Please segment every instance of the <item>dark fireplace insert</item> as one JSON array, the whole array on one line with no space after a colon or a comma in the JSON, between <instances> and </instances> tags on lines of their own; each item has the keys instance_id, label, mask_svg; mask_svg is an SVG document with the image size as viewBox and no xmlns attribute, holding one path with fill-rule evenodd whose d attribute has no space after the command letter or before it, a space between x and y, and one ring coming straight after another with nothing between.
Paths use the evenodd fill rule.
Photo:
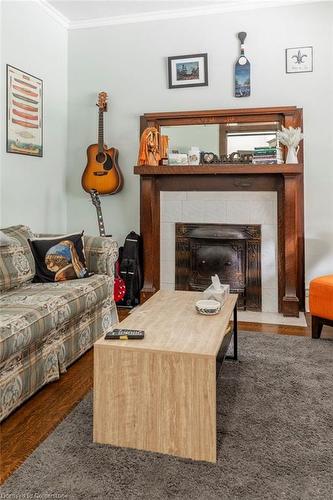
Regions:
<instances>
[{"instance_id":1,"label":"dark fireplace insert","mask_svg":"<svg viewBox=\"0 0 333 500\"><path fill-rule=\"evenodd\" d=\"M239 294L238 308L244 310L261 311L261 225L214 224L192 223L176 223L176 247L175 276L176 290L183 290L202 291L211 284L211 276L215 274L219 276L221 283L230 285L230 292Z\"/></svg>"}]
</instances>

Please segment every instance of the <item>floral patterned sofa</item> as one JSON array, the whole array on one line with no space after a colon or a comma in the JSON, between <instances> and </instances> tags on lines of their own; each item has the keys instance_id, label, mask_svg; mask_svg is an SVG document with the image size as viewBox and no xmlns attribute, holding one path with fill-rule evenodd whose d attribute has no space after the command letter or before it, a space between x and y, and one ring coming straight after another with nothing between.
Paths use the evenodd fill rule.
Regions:
<instances>
[{"instance_id":1,"label":"floral patterned sofa","mask_svg":"<svg viewBox=\"0 0 333 500\"><path fill-rule=\"evenodd\" d=\"M118 321L116 306L113 299L114 265L118 255L117 243L109 238L84 236L84 241L88 270L95 273L87 278L55 283L31 283L35 273L35 264L27 239L35 236L27 226L13 226L2 230L11 240L10 245L0 246L0 287L1 291L0 306L0 422L21 404L44 385L59 378L66 368L91 347L96 340Z\"/></svg>"}]
</instances>

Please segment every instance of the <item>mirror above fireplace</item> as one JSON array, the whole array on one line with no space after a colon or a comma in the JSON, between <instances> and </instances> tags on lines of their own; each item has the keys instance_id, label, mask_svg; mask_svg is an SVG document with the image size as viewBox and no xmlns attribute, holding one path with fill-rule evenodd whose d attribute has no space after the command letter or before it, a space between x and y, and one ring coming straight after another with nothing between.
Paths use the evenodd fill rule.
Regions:
<instances>
[{"instance_id":1,"label":"mirror above fireplace","mask_svg":"<svg viewBox=\"0 0 333 500\"><path fill-rule=\"evenodd\" d=\"M281 122L277 120L269 122L255 122L243 123L237 122L233 123L186 125L177 125L161 126L160 131L161 135L166 135L169 139L169 152L187 154L192 147L196 147L203 152L211 152L218 156L244 152L253 153L255 148L277 147L277 131L281 129Z\"/></svg>"}]
</instances>

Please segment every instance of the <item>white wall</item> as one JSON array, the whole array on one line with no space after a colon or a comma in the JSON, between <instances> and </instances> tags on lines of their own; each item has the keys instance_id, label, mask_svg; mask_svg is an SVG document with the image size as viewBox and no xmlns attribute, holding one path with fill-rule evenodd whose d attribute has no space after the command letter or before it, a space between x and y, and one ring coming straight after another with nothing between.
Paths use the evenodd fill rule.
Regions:
<instances>
[{"instance_id":1,"label":"white wall","mask_svg":"<svg viewBox=\"0 0 333 500\"><path fill-rule=\"evenodd\" d=\"M111 96L110 110L107 116L106 142L120 149L120 165L125 177L125 186L120 194L103 198L102 203L107 230L122 241L128 230L139 228L139 178L132 173L136 163L139 133L139 115L145 112L268 106L296 105L304 109L305 158L306 279L333 271L333 169L332 114L333 88L332 31L333 5L325 3L297 6L161 21L71 31L69 35L69 156L70 162L67 179L69 218L69 230L84 228L89 232L97 233L94 210L90 204L88 195L81 190L80 179L85 163L85 150L88 144L96 142L97 120L95 103L97 91L106 90ZM166 57L191 53L208 52L209 86L190 89L167 89ZM239 46L236 33L243 30L247 31L246 52L252 65L252 95L248 98L233 98L233 64L238 54ZM285 74L285 47L314 46L314 73Z\"/></svg>"},{"instance_id":2,"label":"white wall","mask_svg":"<svg viewBox=\"0 0 333 500\"><path fill-rule=\"evenodd\" d=\"M1 166L1 227L22 223L29 225L35 231L65 231L67 227L66 195L65 188L67 136L67 31L46 13L38 3L29 1L22 2L4 1L2 5L1 40ZM6 99L5 90L6 63L16 67L43 79L44 86L44 156L40 158L6 153L5 108Z\"/></svg>"},{"instance_id":3,"label":"white wall","mask_svg":"<svg viewBox=\"0 0 333 500\"><path fill-rule=\"evenodd\" d=\"M69 131L67 138L67 32L36 3L4 1L2 5L1 54L1 107L4 112L5 94L5 64L9 63L42 78L44 82L44 158L37 158L5 153L5 122L1 119L1 190L2 226L24 222L37 231L60 231L84 228L88 233L97 233L94 210L80 184L81 175L86 162L85 150L88 144L96 141L97 121L95 102L98 91L107 90L111 97L106 126L106 141L120 149L120 165L125 176L125 187L120 194L102 199L106 228L121 242L130 229L139 229L139 178L131 173L136 162L139 133L139 115L145 112L264 106L295 105L304 108L305 164L306 277L332 272L333 238L333 171L332 114L333 95L332 26L333 6L329 2L243 12L70 31L68 52L69 64ZM190 89L167 89L166 56L207 52L209 61L209 86ZM252 94L250 98L237 99L233 97L233 66L239 47L236 32L247 30L246 51L252 65ZM285 74L284 48L303 45L314 45L314 73ZM69 158L66 162L66 144Z\"/></svg>"}]
</instances>

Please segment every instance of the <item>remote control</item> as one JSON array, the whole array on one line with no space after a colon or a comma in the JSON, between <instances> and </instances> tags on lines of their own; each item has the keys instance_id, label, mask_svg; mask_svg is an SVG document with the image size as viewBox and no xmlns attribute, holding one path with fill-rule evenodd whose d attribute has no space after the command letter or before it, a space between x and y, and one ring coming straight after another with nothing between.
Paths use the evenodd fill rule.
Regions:
<instances>
[{"instance_id":1,"label":"remote control","mask_svg":"<svg viewBox=\"0 0 333 500\"><path fill-rule=\"evenodd\" d=\"M126 329L119 329L117 328L110 332L109 332L105 335L105 339L107 340L118 339L124 340L137 339L143 339L144 337L144 331L142 330Z\"/></svg>"}]
</instances>

